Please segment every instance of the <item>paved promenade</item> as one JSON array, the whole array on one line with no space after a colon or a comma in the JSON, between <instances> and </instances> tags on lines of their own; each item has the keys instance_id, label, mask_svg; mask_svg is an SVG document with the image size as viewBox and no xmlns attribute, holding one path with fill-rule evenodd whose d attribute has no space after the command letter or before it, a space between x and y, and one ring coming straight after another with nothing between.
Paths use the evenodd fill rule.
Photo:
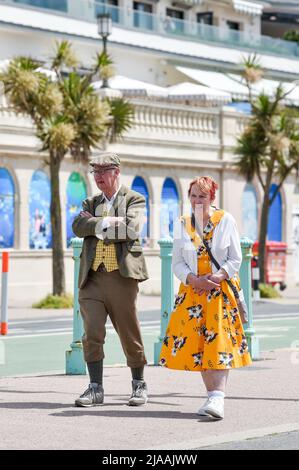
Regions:
<instances>
[{"instance_id":1,"label":"paved promenade","mask_svg":"<svg viewBox=\"0 0 299 470\"><path fill-rule=\"evenodd\" d=\"M205 392L199 373L173 371L152 366L147 367L146 372L150 398L147 407L132 408L125 405L130 391L130 375L127 367L106 367L104 371L105 403L102 407L86 409L73 407L73 401L83 390L87 383L87 377L56 375L35 375L23 377L4 377L0 379L0 421L1 449L96 449L100 450L127 449L172 449L176 450L193 449L272 434L299 430L299 397L298 393L299 363L299 350L277 350L263 353L263 360L254 363L252 367L231 371L224 420L215 422L205 419L201 420L195 413L205 398Z\"/></svg>"}]
</instances>

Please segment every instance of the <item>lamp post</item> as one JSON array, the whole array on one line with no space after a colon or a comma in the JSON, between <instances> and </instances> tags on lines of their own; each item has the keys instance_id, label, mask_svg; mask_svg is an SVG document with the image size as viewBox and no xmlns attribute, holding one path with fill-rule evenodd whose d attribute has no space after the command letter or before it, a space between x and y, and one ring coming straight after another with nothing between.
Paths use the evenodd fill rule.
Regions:
<instances>
[{"instance_id":1,"label":"lamp post","mask_svg":"<svg viewBox=\"0 0 299 470\"><path fill-rule=\"evenodd\" d=\"M103 52L106 57L107 54L107 40L112 31L112 21L111 17L109 13L102 13L97 15L98 33L101 37L103 41ZM102 88L107 88L109 87L107 78L103 78Z\"/></svg>"}]
</instances>

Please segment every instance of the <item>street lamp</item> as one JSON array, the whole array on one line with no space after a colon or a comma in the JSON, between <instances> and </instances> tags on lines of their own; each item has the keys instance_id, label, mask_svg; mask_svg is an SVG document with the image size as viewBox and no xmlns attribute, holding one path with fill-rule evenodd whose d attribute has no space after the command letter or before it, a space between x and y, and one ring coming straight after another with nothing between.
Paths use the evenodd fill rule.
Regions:
<instances>
[{"instance_id":1,"label":"street lamp","mask_svg":"<svg viewBox=\"0 0 299 470\"><path fill-rule=\"evenodd\" d=\"M102 38L103 42L103 51L104 55L107 55L107 40L108 36L112 33L112 21L111 17L109 13L103 13L97 15L98 33ZM103 81L102 88L107 88L109 87L107 78L104 78Z\"/></svg>"}]
</instances>

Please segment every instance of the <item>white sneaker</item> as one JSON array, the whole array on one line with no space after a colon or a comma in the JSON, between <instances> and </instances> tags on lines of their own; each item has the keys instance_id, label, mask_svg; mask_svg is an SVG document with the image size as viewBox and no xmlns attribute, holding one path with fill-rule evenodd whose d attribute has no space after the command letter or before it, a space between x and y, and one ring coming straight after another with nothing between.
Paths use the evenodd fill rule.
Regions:
<instances>
[{"instance_id":1,"label":"white sneaker","mask_svg":"<svg viewBox=\"0 0 299 470\"><path fill-rule=\"evenodd\" d=\"M201 416L208 416L206 412L205 413L205 409L209 402L209 399L207 399L205 403L203 405L197 412L198 415Z\"/></svg>"},{"instance_id":2,"label":"white sneaker","mask_svg":"<svg viewBox=\"0 0 299 470\"><path fill-rule=\"evenodd\" d=\"M220 397L210 397L202 407L198 410L197 414L201 416L210 416L217 419L223 419L224 417L224 398Z\"/></svg>"}]
</instances>

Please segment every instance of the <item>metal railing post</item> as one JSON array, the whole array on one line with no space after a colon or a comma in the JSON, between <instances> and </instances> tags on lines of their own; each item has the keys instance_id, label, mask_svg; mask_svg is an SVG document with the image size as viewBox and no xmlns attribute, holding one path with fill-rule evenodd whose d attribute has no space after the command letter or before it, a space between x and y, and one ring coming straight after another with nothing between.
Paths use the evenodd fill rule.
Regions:
<instances>
[{"instance_id":1,"label":"metal railing post","mask_svg":"<svg viewBox=\"0 0 299 470\"><path fill-rule=\"evenodd\" d=\"M248 308L248 322L244 325L244 329L248 343L250 353L253 360L258 360L260 356L259 341L255 334L253 323L252 293L251 269L252 247L253 243L250 239L246 238L241 238L242 262L240 272L240 279L242 288L243 288L245 300Z\"/></svg>"},{"instance_id":2,"label":"metal railing post","mask_svg":"<svg viewBox=\"0 0 299 470\"><path fill-rule=\"evenodd\" d=\"M174 292L173 281L172 262L172 258L173 240L170 238L166 238L158 241L160 247L161 269L161 317L160 336L158 337L158 341L154 345L154 364L158 365L160 353L162 345L169 319L169 317L173 309L174 303Z\"/></svg>"},{"instance_id":3,"label":"metal railing post","mask_svg":"<svg viewBox=\"0 0 299 470\"><path fill-rule=\"evenodd\" d=\"M73 249L74 269L74 296L73 319L73 340L70 346L71 350L66 351L66 375L86 375L86 365L83 354L82 338L84 331L82 318L80 312L78 297L79 290L78 286L78 282L80 263L80 256L82 249L83 239L77 238L73 238L71 241L71 245Z\"/></svg>"}]
</instances>

